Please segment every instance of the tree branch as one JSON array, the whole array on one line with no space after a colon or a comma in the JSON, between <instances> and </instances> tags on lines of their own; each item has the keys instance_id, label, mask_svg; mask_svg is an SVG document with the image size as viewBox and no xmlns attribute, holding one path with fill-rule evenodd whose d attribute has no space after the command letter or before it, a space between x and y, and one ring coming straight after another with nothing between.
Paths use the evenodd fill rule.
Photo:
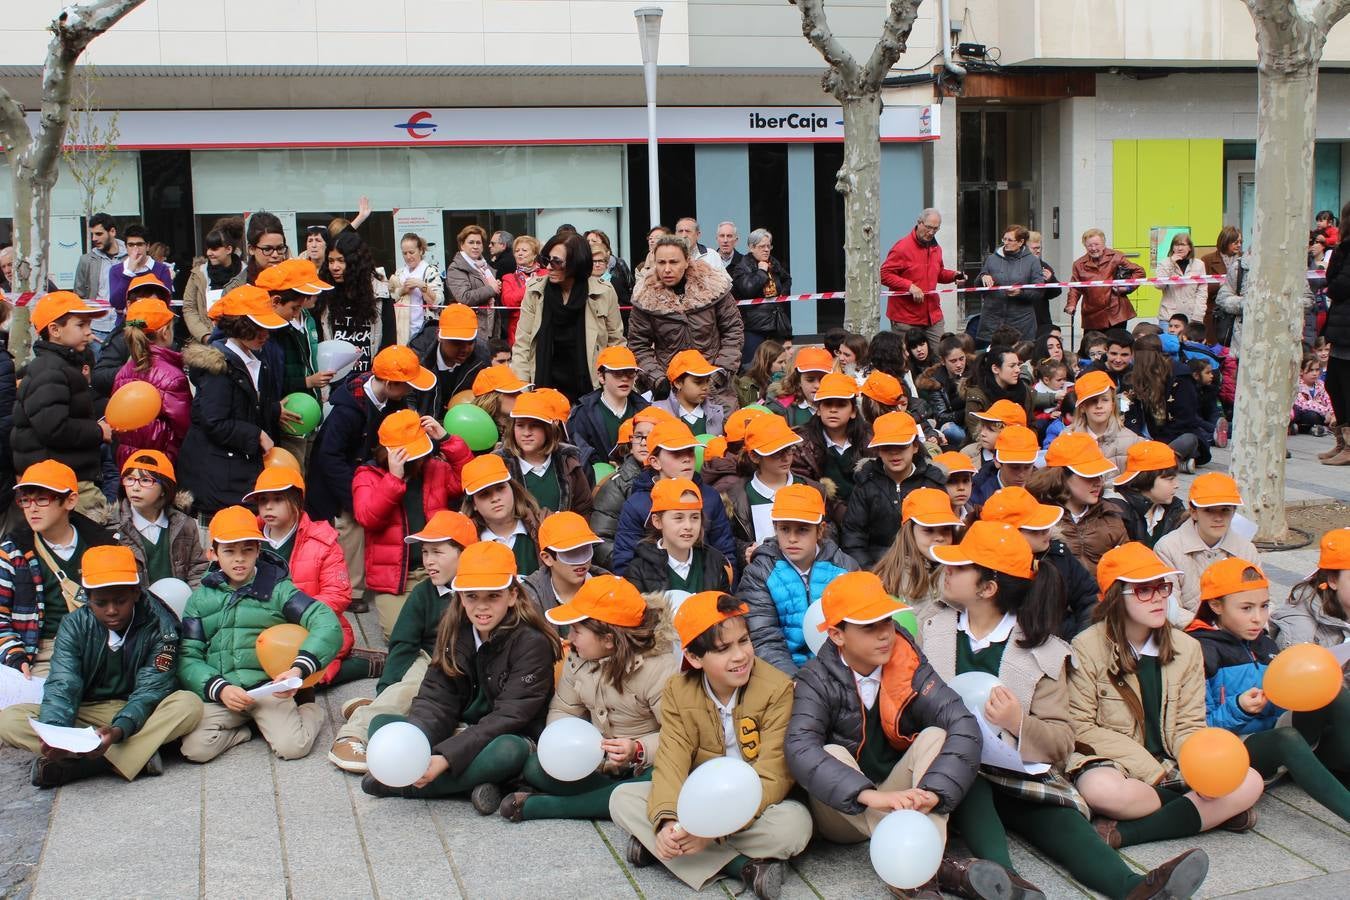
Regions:
<instances>
[{"instance_id":1,"label":"tree branch","mask_svg":"<svg viewBox=\"0 0 1350 900\"><path fill-rule=\"evenodd\" d=\"M12 166L17 165L17 157L27 152L26 147L31 144L32 135L21 106L12 97L7 90L0 86L0 140L4 145Z\"/></svg>"},{"instance_id":2,"label":"tree branch","mask_svg":"<svg viewBox=\"0 0 1350 900\"><path fill-rule=\"evenodd\" d=\"M820 53L832 71L825 79L826 87L839 98L841 92L849 93L858 90L862 74L855 58L832 33L828 23L824 7L824 0L794 0L801 10L803 34L811 45Z\"/></svg>"},{"instance_id":3,"label":"tree branch","mask_svg":"<svg viewBox=\"0 0 1350 900\"><path fill-rule=\"evenodd\" d=\"M1335 25L1350 12L1350 0L1314 0L1314 3L1307 13L1309 19L1319 31L1325 34Z\"/></svg>"},{"instance_id":4,"label":"tree branch","mask_svg":"<svg viewBox=\"0 0 1350 900\"><path fill-rule=\"evenodd\" d=\"M905 51L921 0L890 0L888 12L881 36L865 66L862 77L868 90L879 90L883 79L887 76L891 68Z\"/></svg>"}]
</instances>

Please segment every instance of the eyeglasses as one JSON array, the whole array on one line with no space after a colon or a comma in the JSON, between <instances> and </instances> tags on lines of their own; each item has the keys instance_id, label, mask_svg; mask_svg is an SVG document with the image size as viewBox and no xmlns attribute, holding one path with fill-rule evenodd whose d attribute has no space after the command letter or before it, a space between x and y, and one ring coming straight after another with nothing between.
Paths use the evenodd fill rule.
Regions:
<instances>
[{"instance_id":1,"label":"eyeglasses","mask_svg":"<svg viewBox=\"0 0 1350 900\"><path fill-rule=\"evenodd\" d=\"M1137 584L1130 588L1127 593L1145 602L1155 599L1167 599L1173 594L1173 586L1171 582L1164 581L1144 584Z\"/></svg>"},{"instance_id":2,"label":"eyeglasses","mask_svg":"<svg viewBox=\"0 0 1350 900\"><path fill-rule=\"evenodd\" d=\"M287 245L285 243L278 245L254 245L254 249L258 252L270 256L284 255L288 249Z\"/></svg>"},{"instance_id":3,"label":"eyeglasses","mask_svg":"<svg viewBox=\"0 0 1350 900\"><path fill-rule=\"evenodd\" d=\"M156 482L153 476L149 475L139 475L129 474L122 477L122 484L129 487L138 485L144 487L152 487Z\"/></svg>"},{"instance_id":4,"label":"eyeglasses","mask_svg":"<svg viewBox=\"0 0 1350 900\"><path fill-rule=\"evenodd\" d=\"M551 269L563 269L567 264L567 259L551 256L547 260L548 267Z\"/></svg>"},{"instance_id":5,"label":"eyeglasses","mask_svg":"<svg viewBox=\"0 0 1350 900\"><path fill-rule=\"evenodd\" d=\"M16 504L21 508L27 508L31 507L44 508L48 507L54 500L62 499L51 493L42 493L38 494L22 494L16 497Z\"/></svg>"}]
</instances>

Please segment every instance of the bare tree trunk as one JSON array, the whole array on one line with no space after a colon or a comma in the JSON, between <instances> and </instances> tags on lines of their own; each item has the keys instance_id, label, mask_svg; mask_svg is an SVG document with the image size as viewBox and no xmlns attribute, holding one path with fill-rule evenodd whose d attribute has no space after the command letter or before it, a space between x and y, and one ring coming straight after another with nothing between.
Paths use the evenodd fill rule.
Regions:
<instances>
[{"instance_id":1,"label":"bare tree trunk","mask_svg":"<svg viewBox=\"0 0 1350 900\"><path fill-rule=\"evenodd\" d=\"M879 94L847 98L842 105L845 131L844 160L837 179L837 190L844 195L845 226L846 328L855 333L871 334L878 328L880 319L879 299L880 235L880 151L879 120L881 105Z\"/></svg>"},{"instance_id":2,"label":"bare tree trunk","mask_svg":"<svg viewBox=\"0 0 1350 900\"><path fill-rule=\"evenodd\" d=\"M32 265L33 277L32 281L33 289L44 294L49 281L51 202L55 178L34 178L32 189L33 217L33 227L37 245L33 248Z\"/></svg>"}]
</instances>

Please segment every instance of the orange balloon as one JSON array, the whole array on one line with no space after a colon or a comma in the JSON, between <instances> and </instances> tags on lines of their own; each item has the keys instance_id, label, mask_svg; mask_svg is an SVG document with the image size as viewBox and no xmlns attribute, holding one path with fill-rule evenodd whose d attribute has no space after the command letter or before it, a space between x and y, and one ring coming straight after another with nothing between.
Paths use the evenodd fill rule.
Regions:
<instances>
[{"instance_id":1,"label":"orange balloon","mask_svg":"<svg viewBox=\"0 0 1350 900\"><path fill-rule=\"evenodd\" d=\"M1194 732L1181 746L1178 761L1182 776L1188 786L1204 797L1217 798L1230 794L1242 784L1250 767L1249 755L1241 739L1236 735L1224 729L1210 727Z\"/></svg>"},{"instance_id":2,"label":"orange balloon","mask_svg":"<svg viewBox=\"0 0 1350 900\"><path fill-rule=\"evenodd\" d=\"M262 669L271 677L275 677L291 668L295 659L308 635L308 630L297 624L284 623L270 627L260 632L255 642L255 649ZM322 677L325 669L321 668L303 681L303 687L310 687Z\"/></svg>"},{"instance_id":3,"label":"orange balloon","mask_svg":"<svg viewBox=\"0 0 1350 900\"><path fill-rule=\"evenodd\" d=\"M472 390L464 390L454 395L447 404L447 408L455 406L464 403L472 403L475 398Z\"/></svg>"},{"instance_id":4,"label":"orange balloon","mask_svg":"<svg viewBox=\"0 0 1350 900\"><path fill-rule=\"evenodd\" d=\"M300 473L301 469L299 461L292 453L279 446L275 446L263 455L263 467L286 466Z\"/></svg>"},{"instance_id":5,"label":"orange balloon","mask_svg":"<svg viewBox=\"0 0 1350 900\"><path fill-rule=\"evenodd\" d=\"M1342 671L1333 653L1327 648L1311 643L1302 643L1288 647L1272 660L1264 675L1263 689L1268 699L1276 705L1292 711L1310 711L1324 708L1336 698L1342 689Z\"/></svg>"},{"instance_id":6,"label":"orange balloon","mask_svg":"<svg viewBox=\"0 0 1350 900\"><path fill-rule=\"evenodd\" d=\"M156 419L162 409L162 398L160 392L147 381L134 381L126 384L114 393L107 404L104 417L114 431L130 431L144 427Z\"/></svg>"}]
</instances>

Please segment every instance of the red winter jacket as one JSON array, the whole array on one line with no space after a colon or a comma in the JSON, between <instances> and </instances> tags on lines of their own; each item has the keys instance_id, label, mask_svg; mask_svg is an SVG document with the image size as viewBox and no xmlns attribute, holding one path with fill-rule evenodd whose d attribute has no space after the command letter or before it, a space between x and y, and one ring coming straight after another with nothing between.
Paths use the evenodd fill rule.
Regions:
<instances>
[{"instance_id":1,"label":"red winter jacket","mask_svg":"<svg viewBox=\"0 0 1350 900\"><path fill-rule=\"evenodd\" d=\"M300 591L322 602L336 614L343 630L343 641L341 649L326 669L319 683L328 683L335 677L343 660L348 657L354 644L354 631L344 614L351 602L351 587L344 555L335 529L328 522L311 520L309 516L303 513L298 524L289 565L291 580ZM259 518L259 528L264 526Z\"/></svg>"},{"instance_id":2,"label":"red winter jacket","mask_svg":"<svg viewBox=\"0 0 1350 900\"><path fill-rule=\"evenodd\" d=\"M514 310L508 313L507 342L513 345L515 341L515 333L521 314L520 310L528 281L535 277L545 276L549 273L547 268L537 266L528 276L519 269L502 277L501 282L501 306L510 307Z\"/></svg>"},{"instance_id":3,"label":"red winter jacket","mask_svg":"<svg viewBox=\"0 0 1350 900\"><path fill-rule=\"evenodd\" d=\"M891 248L880 270L880 281L888 290L903 292L887 297L887 316L890 320L908 325L926 326L943 321L940 297L935 291L938 284L954 282L958 272L943 267L941 249L936 242L926 245L920 244L913 230ZM915 300L908 292L914 283L926 292L922 303Z\"/></svg>"},{"instance_id":4,"label":"red winter jacket","mask_svg":"<svg viewBox=\"0 0 1350 900\"><path fill-rule=\"evenodd\" d=\"M370 461L357 468L352 485L354 517L365 530L365 562L367 585L370 590L381 593L402 593L407 587L407 522L403 507L407 483ZM427 519L438 511L457 508L462 495L461 469L474 456L462 439L449 436L426 460L423 470L423 510Z\"/></svg>"},{"instance_id":5,"label":"red winter jacket","mask_svg":"<svg viewBox=\"0 0 1350 900\"><path fill-rule=\"evenodd\" d=\"M144 373L136 371L134 360L128 360L114 377L113 392L132 381L145 381L157 389L162 396L162 408L157 418L148 425L130 432L119 432L117 438L116 459L118 470L136 450L154 449L164 452L170 460L176 462L179 450L191 423L192 396L180 353L167 347L151 345L151 367Z\"/></svg>"}]
</instances>

